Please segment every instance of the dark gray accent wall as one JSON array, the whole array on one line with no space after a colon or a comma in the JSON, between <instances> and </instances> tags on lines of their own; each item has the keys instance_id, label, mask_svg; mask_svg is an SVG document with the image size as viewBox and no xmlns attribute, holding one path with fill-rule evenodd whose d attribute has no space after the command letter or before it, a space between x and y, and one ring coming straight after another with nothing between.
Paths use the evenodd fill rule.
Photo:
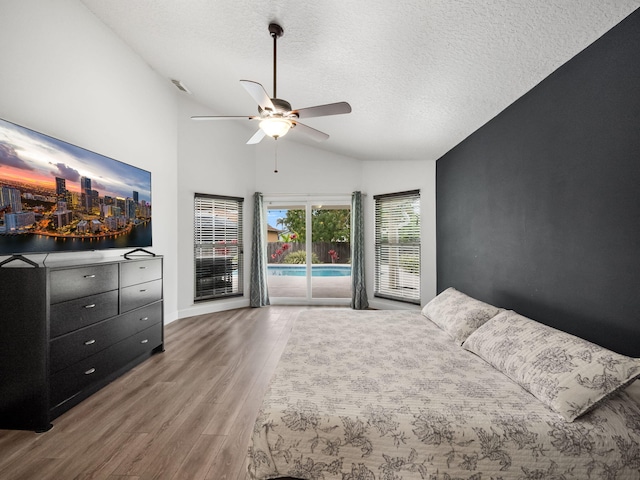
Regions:
<instances>
[{"instance_id":1,"label":"dark gray accent wall","mask_svg":"<svg viewBox=\"0 0 640 480\"><path fill-rule=\"evenodd\" d=\"M640 357L640 8L437 161L437 279L439 292L450 286L489 303L514 310L526 316L577 335L624 354Z\"/></svg>"}]
</instances>

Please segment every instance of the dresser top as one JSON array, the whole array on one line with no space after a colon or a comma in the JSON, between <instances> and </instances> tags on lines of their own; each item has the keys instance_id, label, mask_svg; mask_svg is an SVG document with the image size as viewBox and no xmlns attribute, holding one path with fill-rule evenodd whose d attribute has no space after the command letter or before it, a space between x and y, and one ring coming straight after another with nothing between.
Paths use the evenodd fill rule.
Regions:
<instances>
[{"instance_id":1,"label":"dresser top","mask_svg":"<svg viewBox=\"0 0 640 480\"><path fill-rule=\"evenodd\" d=\"M133 256L126 260L122 255L118 256L113 256L98 258L83 257L77 258L71 258L66 255L59 256L57 255L47 256L37 255L41 258L37 258L24 257L35 263L40 267L50 268L55 269L79 267L87 265L124 263L161 259L164 257L160 255L153 256L145 255ZM35 268L28 264L23 261L16 259L0 267L0 270L11 268Z\"/></svg>"}]
</instances>

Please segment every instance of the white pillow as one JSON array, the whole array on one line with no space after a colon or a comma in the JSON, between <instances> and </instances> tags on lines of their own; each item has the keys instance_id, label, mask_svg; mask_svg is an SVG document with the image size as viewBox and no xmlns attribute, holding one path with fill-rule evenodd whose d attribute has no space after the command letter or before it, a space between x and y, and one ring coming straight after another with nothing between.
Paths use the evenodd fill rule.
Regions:
<instances>
[{"instance_id":1,"label":"white pillow","mask_svg":"<svg viewBox=\"0 0 640 480\"><path fill-rule=\"evenodd\" d=\"M452 287L449 287L428 303L422 310L422 314L428 318L446 332L460 345L465 341L470 334L497 314L501 309L485 303L468 296Z\"/></svg>"},{"instance_id":2,"label":"white pillow","mask_svg":"<svg viewBox=\"0 0 640 480\"><path fill-rule=\"evenodd\" d=\"M566 420L570 422L592 409L611 394L628 385L640 376L640 360L618 354L580 338L526 318L512 311L503 311L470 335L464 343L463 347L479 356L527 390Z\"/></svg>"}]
</instances>

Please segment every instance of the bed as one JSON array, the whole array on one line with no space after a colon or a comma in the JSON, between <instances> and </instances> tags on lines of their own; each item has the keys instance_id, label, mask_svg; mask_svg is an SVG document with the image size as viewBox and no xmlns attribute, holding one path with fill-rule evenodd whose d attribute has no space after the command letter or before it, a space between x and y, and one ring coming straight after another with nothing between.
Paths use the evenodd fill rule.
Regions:
<instances>
[{"instance_id":1,"label":"bed","mask_svg":"<svg viewBox=\"0 0 640 480\"><path fill-rule=\"evenodd\" d=\"M525 480L640 479L640 381L640 360L621 356L508 311L492 307L449 288L422 311L355 311L347 309L312 309L299 315L260 409L249 445L249 477L258 480L289 478L309 480L490 480L520 479ZM579 380L577 385L567 383L568 375ZM566 372L587 365L587 370Z\"/></svg>"}]
</instances>

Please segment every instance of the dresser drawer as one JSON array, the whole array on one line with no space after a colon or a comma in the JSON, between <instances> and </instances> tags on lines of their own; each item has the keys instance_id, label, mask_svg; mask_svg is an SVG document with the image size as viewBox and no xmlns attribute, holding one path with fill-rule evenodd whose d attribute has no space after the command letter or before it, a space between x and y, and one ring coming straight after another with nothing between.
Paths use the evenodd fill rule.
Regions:
<instances>
[{"instance_id":1,"label":"dresser drawer","mask_svg":"<svg viewBox=\"0 0 640 480\"><path fill-rule=\"evenodd\" d=\"M50 371L54 373L96 353L144 329L161 322L162 318L162 303L157 303L90 326L59 337L50 342Z\"/></svg>"},{"instance_id":2,"label":"dresser drawer","mask_svg":"<svg viewBox=\"0 0 640 480\"><path fill-rule=\"evenodd\" d=\"M134 331L138 332L150 327L163 321L163 302L157 302L152 304L123 314L123 316L127 318L130 323L134 324Z\"/></svg>"},{"instance_id":3,"label":"dresser drawer","mask_svg":"<svg viewBox=\"0 0 640 480\"><path fill-rule=\"evenodd\" d=\"M159 259L150 259L148 260L140 260L125 262L121 264L121 283L122 287L126 287L159 279L162 277L162 261Z\"/></svg>"},{"instance_id":4,"label":"dresser drawer","mask_svg":"<svg viewBox=\"0 0 640 480\"><path fill-rule=\"evenodd\" d=\"M124 312L152 303L161 299L162 297L162 280L160 279L124 288L121 291L121 311Z\"/></svg>"},{"instance_id":5,"label":"dresser drawer","mask_svg":"<svg viewBox=\"0 0 640 480\"><path fill-rule=\"evenodd\" d=\"M52 408L79 394L84 389L103 380L137 358L148 353L162 343L162 325L154 325L105 349L70 366L51 376L50 386L50 404Z\"/></svg>"},{"instance_id":6,"label":"dresser drawer","mask_svg":"<svg viewBox=\"0 0 640 480\"><path fill-rule=\"evenodd\" d=\"M118 290L103 293L56 304L51 306L50 315L50 339L114 316L118 315Z\"/></svg>"},{"instance_id":7,"label":"dresser drawer","mask_svg":"<svg viewBox=\"0 0 640 480\"><path fill-rule=\"evenodd\" d=\"M70 269L57 270L52 271L50 275L50 302L54 304L103 292L118 289L118 264L108 264L106 265L94 265Z\"/></svg>"}]
</instances>

